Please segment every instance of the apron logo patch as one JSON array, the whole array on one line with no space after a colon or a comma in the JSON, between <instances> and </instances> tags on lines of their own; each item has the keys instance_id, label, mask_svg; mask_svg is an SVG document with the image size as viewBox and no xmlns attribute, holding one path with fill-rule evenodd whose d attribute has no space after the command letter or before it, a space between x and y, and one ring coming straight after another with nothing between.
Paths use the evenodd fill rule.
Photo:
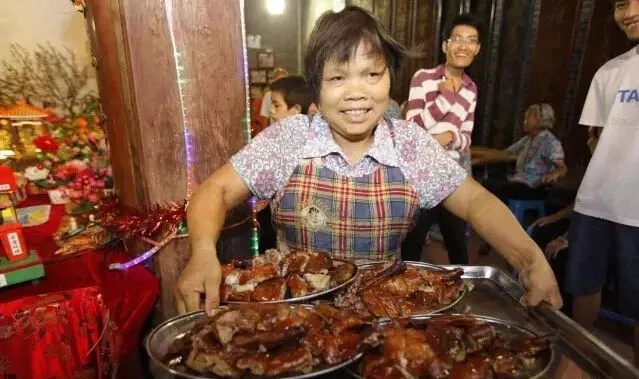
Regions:
<instances>
[{"instance_id":1,"label":"apron logo patch","mask_svg":"<svg viewBox=\"0 0 639 379\"><path fill-rule=\"evenodd\" d=\"M327 217L325 213L321 209L314 205L310 205L302 209L300 215L305 225L311 229L315 229L320 228L325 226L327 221Z\"/></svg>"}]
</instances>

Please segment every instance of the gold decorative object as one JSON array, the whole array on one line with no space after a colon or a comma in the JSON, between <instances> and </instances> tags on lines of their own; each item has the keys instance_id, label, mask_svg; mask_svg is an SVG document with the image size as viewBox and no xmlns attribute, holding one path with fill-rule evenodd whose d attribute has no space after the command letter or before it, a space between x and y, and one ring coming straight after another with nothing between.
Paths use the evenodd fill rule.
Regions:
<instances>
[{"instance_id":1,"label":"gold decorative object","mask_svg":"<svg viewBox=\"0 0 639 379\"><path fill-rule=\"evenodd\" d=\"M34 106L23 100L14 105L0 109L0 150L16 150L25 155L31 155L36 153L36 148L33 144L33 139L46 133L46 128L44 120L48 115L45 110Z\"/></svg>"}]
</instances>

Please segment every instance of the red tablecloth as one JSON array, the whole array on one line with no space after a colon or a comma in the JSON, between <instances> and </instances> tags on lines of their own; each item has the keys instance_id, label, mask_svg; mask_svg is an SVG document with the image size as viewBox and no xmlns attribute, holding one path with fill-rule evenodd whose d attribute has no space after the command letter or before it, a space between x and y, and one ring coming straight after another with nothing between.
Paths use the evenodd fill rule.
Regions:
<instances>
[{"instance_id":1,"label":"red tablecloth","mask_svg":"<svg viewBox=\"0 0 639 379\"><path fill-rule=\"evenodd\" d=\"M38 283L25 283L0 290L0 377L22 378L76 378L96 375L103 376L118 359L130 353L139 343L141 329L155 302L159 290L157 281L153 275L141 265L122 272L106 270L108 263L128 259L122 251L96 251L67 259L52 261L54 251L58 248L50 236L58 227L64 213L63 206L53 206L49 222L40 226L23 229L28 248L36 249L45 262L45 277ZM44 198L29 199L19 206L43 204Z\"/></svg>"}]
</instances>

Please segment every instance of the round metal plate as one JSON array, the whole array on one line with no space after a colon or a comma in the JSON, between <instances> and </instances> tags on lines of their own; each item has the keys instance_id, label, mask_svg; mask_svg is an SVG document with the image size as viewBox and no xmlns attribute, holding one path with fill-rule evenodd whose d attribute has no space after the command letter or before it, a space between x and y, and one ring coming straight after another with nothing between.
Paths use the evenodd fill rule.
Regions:
<instances>
[{"instance_id":1,"label":"round metal plate","mask_svg":"<svg viewBox=\"0 0 639 379\"><path fill-rule=\"evenodd\" d=\"M522 327L510 322L496 318L486 316L470 315L493 326L497 334L501 336L512 337L518 337L523 336L535 338L536 334L528 329ZM556 352L555 347L552 343L549 350L540 354L537 360L537 373L528 379L540 379L548 377L551 368L556 358ZM352 377L359 379L365 379L360 374L360 367L358 363L354 363L345 369ZM404 319L409 319L417 321L426 321L439 315L421 315L409 317ZM388 321L381 321L380 325L388 324Z\"/></svg>"},{"instance_id":2,"label":"round metal plate","mask_svg":"<svg viewBox=\"0 0 639 379\"><path fill-rule=\"evenodd\" d=\"M442 305L441 307L428 312L422 312L416 313L411 316L430 315L444 312L452 308L457 305L470 290L467 285L463 285L462 289L459 295L454 301L447 305ZM431 269L441 271L448 270L440 266L422 262L405 261L406 266L411 266ZM385 261L380 261L376 262L369 262L357 265L360 270L379 264L384 263L388 263ZM384 322L391 320L388 318L378 318L377 320Z\"/></svg>"},{"instance_id":3,"label":"round metal plate","mask_svg":"<svg viewBox=\"0 0 639 379\"><path fill-rule=\"evenodd\" d=\"M175 317L168 320L159 325L148 334L144 343L147 351L151 360L151 368L154 378L187 378L191 379L214 378L222 378L213 374L207 375L199 375L177 371L164 363L163 359L172 343L178 339L182 338L200 321L205 318L204 311L197 311ZM325 364L314 366L312 372L304 374L288 375L288 374L270 377L280 379L295 379L310 378L330 373L349 365L361 358L363 354L359 353L351 359L336 365L330 366ZM241 379L253 379L259 377L252 375L243 375ZM313 307L309 305L302 305L308 307Z\"/></svg>"},{"instance_id":4,"label":"round metal plate","mask_svg":"<svg viewBox=\"0 0 639 379\"><path fill-rule=\"evenodd\" d=\"M348 285L354 281L358 274L358 266L353 263L349 261L335 258L332 259L334 267L339 265L346 264L353 266L354 269L352 277L348 280L334 287L329 288L325 290L300 297L292 298L288 298L280 300L269 301L255 302L229 301L222 301L222 303L227 304L239 304L254 303L267 304L290 303L296 303L303 302L321 297L334 292Z\"/></svg>"}]
</instances>

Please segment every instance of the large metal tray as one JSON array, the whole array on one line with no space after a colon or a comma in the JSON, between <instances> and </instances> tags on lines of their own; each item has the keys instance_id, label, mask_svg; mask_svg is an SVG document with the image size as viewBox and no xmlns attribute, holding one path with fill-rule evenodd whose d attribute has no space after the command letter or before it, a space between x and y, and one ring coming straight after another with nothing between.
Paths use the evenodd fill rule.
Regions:
<instances>
[{"instance_id":1,"label":"large metal tray","mask_svg":"<svg viewBox=\"0 0 639 379\"><path fill-rule=\"evenodd\" d=\"M179 378L200 379L221 378L212 374L207 376L197 375L180 372L171 368L162 362L162 359L166 354L170 345L175 341L183 337L187 333L200 321L205 318L204 311L197 311L175 317L168 320L159 325L149 333L145 340L144 344L150 358L150 368L154 378L159 379ZM277 379L298 379L315 377L319 376L334 377L333 375L326 375L336 371L356 361L361 358L362 354L361 352L351 359L336 365L319 365L314 367L312 372L306 374L284 375L270 378ZM258 377L251 375L245 375L240 379L253 379Z\"/></svg>"},{"instance_id":2,"label":"large metal tray","mask_svg":"<svg viewBox=\"0 0 639 379\"><path fill-rule=\"evenodd\" d=\"M639 378L639 371L602 342L562 313L546 305L529 310L521 306L519 302L525 291L513 278L501 270L486 266L442 266L447 268L462 267L464 271L463 278L473 283L473 289L466 297L450 310L454 313L469 313L491 317L511 322L539 335L552 334L557 337L555 362L543 378L580 379L628 379Z\"/></svg>"},{"instance_id":3,"label":"large metal tray","mask_svg":"<svg viewBox=\"0 0 639 379\"><path fill-rule=\"evenodd\" d=\"M319 292L312 293L304 296L291 298L287 298L280 300L251 302L235 301L220 301L224 304L240 304L255 303L266 304L289 303L299 303L324 297L341 289L353 282L358 274L358 266L349 261L336 258L332 258L334 268L337 265L347 264L354 267L353 275L350 279L338 285Z\"/></svg>"},{"instance_id":4,"label":"large metal tray","mask_svg":"<svg viewBox=\"0 0 639 379\"><path fill-rule=\"evenodd\" d=\"M491 317L474 315L476 319L483 321L493 326L497 334L502 337L510 338L514 338L523 336L528 337L533 337L537 334L512 322L509 322ZM552 344L549 350L540 354L536 361L536 374L528 379L539 379L547 377L552 366L556 358L555 348ZM365 379L359 374L361 362L355 362L345 369L352 376L357 379ZM426 322L434 316L432 315L411 316L409 319L414 320L416 324Z\"/></svg>"}]
</instances>

